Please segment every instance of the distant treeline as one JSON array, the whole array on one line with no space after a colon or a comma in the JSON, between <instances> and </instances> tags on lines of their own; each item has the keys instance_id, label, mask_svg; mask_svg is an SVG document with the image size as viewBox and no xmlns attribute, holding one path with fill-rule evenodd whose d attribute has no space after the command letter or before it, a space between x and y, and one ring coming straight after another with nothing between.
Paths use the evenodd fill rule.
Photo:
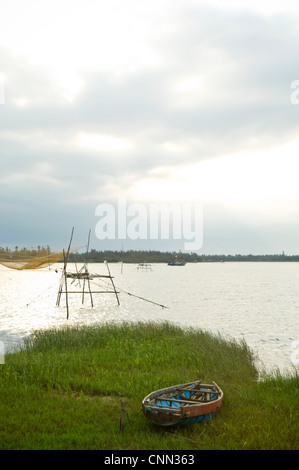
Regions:
<instances>
[{"instance_id":1,"label":"distant treeline","mask_svg":"<svg viewBox=\"0 0 299 470\"><path fill-rule=\"evenodd\" d=\"M88 261L96 263L105 261L110 262L139 263L167 263L176 259L191 263L202 262L240 262L245 261L268 262L299 261L299 255L295 255L289 256L284 254L262 255L243 255L239 254L231 255L202 255L195 253L167 252L153 251L137 251L133 250L127 251L97 251L93 248L88 255ZM71 253L69 259L70 262L85 262L86 258L86 253Z\"/></svg>"},{"instance_id":2,"label":"distant treeline","mask_svg":"<svg viewBox=\"0 0 299 470\"><path fill-rule=\"evenodd\" d=\"M237 254L233 255L207 255L195 253L170 252L152 251L137 251L133 250L125 251L110 251L112 250L98 251L92 248L88 254L88 261L94 263L108 261L106 262L143 263L167 263L176 259L189 263L204 262L242 262L246 261L257 262L270 262L299 261L299 255L287 255L283 254L263 255L254 255L250 254L246 255ZM19 258L17 259L38 256L46 256L53 253L49 246L45 247L41 246L29 249L16 247L12 249L0 247L0 257ZM80 253L71 253L69 257L70 262L84 263L86 260L86 252Z\"/></svg>"},{"instance_id":3,"label":"distant treeline","mask_svg":"<svg viewBox=\"0 0 299 470\"><path fill-rule=\"evenodd\" d=\"M49 246L45 247L41 246L34 248L27 249L26 247L20 248L16 245L14 249L0 247L0 257L7 258L13 258L11 259L18 258L18 259L25 258L30 258L38 256L40 257L44 257L50 255L52 252Z\"/></svg>"}]
</instances>

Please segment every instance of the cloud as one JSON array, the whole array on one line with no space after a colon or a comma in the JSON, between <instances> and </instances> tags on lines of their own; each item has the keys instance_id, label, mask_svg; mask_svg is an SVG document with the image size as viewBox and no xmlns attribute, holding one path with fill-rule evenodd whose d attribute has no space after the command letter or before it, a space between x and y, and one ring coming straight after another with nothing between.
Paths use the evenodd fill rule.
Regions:
<instances>
[{"instance_id":1,"label":"cloud","mask_svg":"<svg viewBox=\"0 0 299 470\"><path fill-rule=\"evenodd\" d=\"M0 200L5 222L5 240L16 239L16 228L26 213L33 232L38 232L41 221L48 227L55 224L55 213L62 222L65 213L67 221L95 223L94 210L97 203L123 195L132 196L134 188L147 188L148 200L162 197L175 174L174 193L183 199L185 195L175 184L187 167L191 172L184 184L196 186L201 162L215 160L223 163L214 166L215 181L223 181L225 158L233 155L256 154L278 148L295 140L298 129L298 107L290 105L290 83L298 78L295 58L299 38L297 17L286 12L265 15L256 9L239 9L230 1L225 9L192 1L180 2L129 2L130 9L116 0L102 5L90 0L86 2L64 2L57 17L58 2L46 3L45 11L35 2L28 2L27 19L36 7L37 17L29 35L28 22L15 18L14 26L19 27L19 37L14 36L6 26L0 34L0 71L5 77L5 105L0 105ZM249 173L253 181L258 176L259 159L254 157ZM244 177L241 163L235 165L235 178L240 182ZM13 6L6 6L7 19L13 19ZM269 182L265 181L265 188L271 188L271 168L269 164ZM221 193L217 194L215 205L221 201ZM154 178L156 185L148 185ZM19 235L25 227L21 223Z\"/></svg>"}]
</instances>

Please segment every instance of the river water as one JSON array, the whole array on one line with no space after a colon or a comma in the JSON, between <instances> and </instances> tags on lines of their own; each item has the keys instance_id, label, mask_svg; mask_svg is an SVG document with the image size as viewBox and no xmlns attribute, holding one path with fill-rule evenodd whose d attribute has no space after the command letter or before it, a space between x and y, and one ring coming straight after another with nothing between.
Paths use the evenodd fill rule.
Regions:
<instances>
[{"instance_id":1,"label":"river water","mask_svg":"<svg viewBox=\"0 0 299 470\"><path fill-rule=\"evenodd\" d=\"M150 270L138 270L136 264L110 264L109 267L116 286L121 289L119 296L120 302L119 307L114 294L93 294L94 308L91 307L89 298L86 294L84 305L80 294L69 294L69 319L66 320L65 295L62 296L60 306L56 308L56 301L62 270L61 263L46 269L31 271L16 271L0 267L0 345L5 354L19 348L25 337L35 330L66 325L81 324L90 325L105 321L171 321L183 327L194 327L221 334L226 338L244 339L255 354L258 367L269 371L277 368L282 372L299 366L299 263L259 263L241 262L239 263L198 263L175 267L164 264L153 264ZM107 266L103 264L92 264L88 266L90 273L107 274ZM103 290L103 284L108 279L96 279L92 286L93 290ZM82 284L68 282L69 290L81 290ZM164 308L134 296L138 296L168 307ZM75 272L75 265L69 265L67 270Z\"/></svg>"}]
</instances>

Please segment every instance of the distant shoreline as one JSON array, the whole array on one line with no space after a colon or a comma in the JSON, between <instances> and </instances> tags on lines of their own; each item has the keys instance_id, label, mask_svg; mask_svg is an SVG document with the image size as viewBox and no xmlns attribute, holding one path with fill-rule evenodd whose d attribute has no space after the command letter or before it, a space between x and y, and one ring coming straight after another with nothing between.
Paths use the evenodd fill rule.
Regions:
<instances>
[{"instance_id":1,"label":"distant shoreline","mask_svg":"<svg viewBox=\"0 0 299 470\"><path fill-rule=\"evenodd\" d=\"M85 251L81 253L77 252L69 254L69 262L81 262L102 263L106 261L111 263L116 262L133 263L169 263L175 260L182 261L186 263L200 263L223 262L299 262L299 254L295 255L286 255L284 252L280 254L263 254L257 255L249 254L245 255L237 254L232 255L216 254L210 254L186 253L179 251L165 252L154 250L130 250L126 251L120 250L117 251L107 250L98 251L92 248L87 255ZM49 246L45 247L38 246L37 249L30 249L24 248L20 249L16 246L14 250L0 247L0 260L13 261L19 261L28 260L41 257L46 259L55 253ZM59 262L63 262L62 258Z\"/></svg>"},{"instance_id":2,"label":"distant shoreline","mask_svg":"<svg viewBox=\"0 0 299 470\"><path fill-rule=\"evenodd\" d=\"M133 250L127 251L109 251L111 250L97 251L92 249L88 255L88 261L94 263L107 261L108 262L141 263L168 263L175 260L184 261L187 263L200 263L223 262L299 262L299 255L287 255L283 254L263 255L243 255L239 254L231 255L200 255L196 253L169 252L151 251L137 251ZM70 253L69 262L84 262L86 259L86 253Z\"/></svg>"}]
</instances>

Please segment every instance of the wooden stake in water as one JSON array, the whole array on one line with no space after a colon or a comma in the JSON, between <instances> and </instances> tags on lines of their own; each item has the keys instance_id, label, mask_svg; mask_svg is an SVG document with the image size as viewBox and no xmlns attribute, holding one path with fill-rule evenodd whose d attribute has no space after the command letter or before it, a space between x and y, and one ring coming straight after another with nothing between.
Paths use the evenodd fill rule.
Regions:
<instances>
[{"instance_id":1,"label":"wooden stake in water","mask_svg":"<svg viewBox=\"0 0 299 470\"><path fill-rule=\"evenodd\" d=\"M65 289L66 301L67 315L67 319L69 319L69 313L68 298L67 281L67 276L66 269L67 261L64 249L63 251L64 261L65 266L64 270L65 284Z\"/></svg>"},{"instance_id":2,"label":"wooden stake in water","mask_svg":"<svg viewBox=\"0 0 299 470\"><path fill-rule=\"evenodd\" d=\"M113 279L113 276L112 278L111 273L107 262L105 259L104 263L106 264L109 275L109 277L111 281L114 291L115 294L117 299L118 305L120 305L119 297L118 296L115 286Z\"/></svg>"},{"instance_id":3,"label":"wooden stake in water","mask_svg":"<svg viewBox=\"0 0 299 470\"><path fill-rule=\"evenodd\" d=\"M121 403L120 420L120 432L123 432L124 428L125 414L125 403L123 400Z\"/></svg>"}]
</instances>

